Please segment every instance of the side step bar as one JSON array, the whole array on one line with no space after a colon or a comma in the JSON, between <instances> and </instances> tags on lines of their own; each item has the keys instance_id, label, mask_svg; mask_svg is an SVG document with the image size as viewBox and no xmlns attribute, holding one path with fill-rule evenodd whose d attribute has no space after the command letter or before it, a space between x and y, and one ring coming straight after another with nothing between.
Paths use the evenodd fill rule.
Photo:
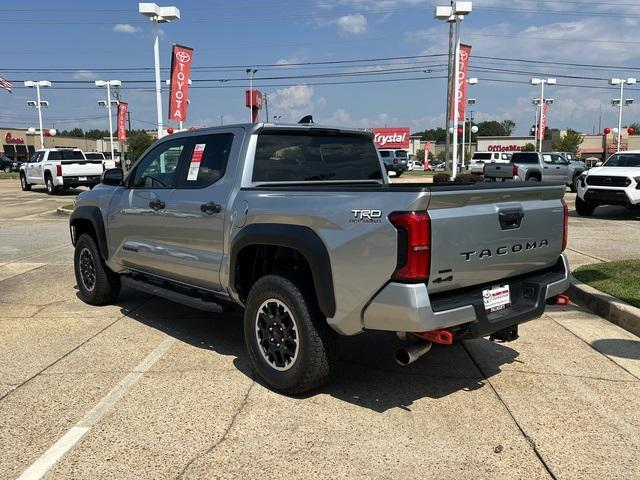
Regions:
<instances>
[{"instance_id":1,"label":"side step bar","mask_svg":"<svg viewBox=\"0 0 640 480\"><path fill-rule=\"evenodd\" d=\"M178 303L194 308L206 311L218 313L222 313L229 310L222 305L213 301L204 300L202 298L174 291L174 290L125 276L124 275L121 279L122 285Z\"/></svg>"}]
</instances>

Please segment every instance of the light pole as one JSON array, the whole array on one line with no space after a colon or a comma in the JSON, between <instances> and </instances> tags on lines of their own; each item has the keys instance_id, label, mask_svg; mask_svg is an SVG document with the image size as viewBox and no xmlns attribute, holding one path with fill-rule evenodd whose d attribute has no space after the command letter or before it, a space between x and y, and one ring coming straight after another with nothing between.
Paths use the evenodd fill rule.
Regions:
<instances>
[{"instance_id":1,"label":"light pole","mask_svg":"<svg viewBox=\"0 0 640 480\"><path fill-rule=\"evenodd\" d=\"M472 2L468 1L455 1L449 6L439 6L435 7L434 18L449 22L453 21L455 24L455 47L452 90L451 97L456 99L453 102L453 132L452 165L452 179L455 179L457 172L457 165L458 133L459 118L458 93L460 89L460 39L461 23L465 16L471 13L472 9Z\"/></svg>"},{"instance_id":2,"label":"light pole","mask_svg":"<svg viewBox=\"0 0 640 480\"><path fill-rule=\"evenodd\" d=\"M618 106L619 110L618 128L617 151L619 152L621 147L622 125L622 110L623 106L627 106L633 104L633 99L624 99L624 84L631 85L636 84L636 78L631 78L623 79L617 78L613 78L609 81L611 85L620 85L620 96L618 99L614 99L612 102L613 106Z\"/></svg>"},{"instance_id":3,"label":"light pole","mask_svg":"<svg viewBox=\"0 0 640 480\"><path fill-rule=\"evenodd\" d=\"M113 139L113 133L112 116L111 107L114 105L118 105L118 101L111 101L110 87L120 87L122 83L120 80L111 80L107 81L101 80L95 80L95 86L99 88L106 87L107 91L107 101L98 101L98 104L108 109L109 129L110 142L111 160L115 160L114 152Z\"/></svg>"},{"instance_id":4,"label":"light pole","mask_svg":"<svg viewBox=\"0 0 640 480\"><path fill-rule=\"evenodd\" d=\"M41 80L39 81L25 81L23 86L30 88L36 88L37 96L37 101L28 101L27 105L37 108L38 112L41 148L44 149L44 136L43 127L42 112L42 108L45 107L45 108L49 106L49 102L41 100L40 90L41 86L43 88L51 87L51 81Z\"/></svg>"},{"instance_id":5,"label":"light pole","mask_svg":"<svg viewBox=\"0 0 640 480\"><path fill-rule=\"evenodd\" d=\"M178 8L174 6L167 6L161 7L154 3L139 3L139 13L149 18L152 22L153 28L154 52L155 80L156 100L157 108L158 138L162 138L163 134L162 102L161 91L159 45L158 24L179 20L180 18L180 12Z\"/></svg>"},{"instance_id":6,"label":"light pole","mask_svg":"<svg viewBox=\"0 0 640 480\"><path fill-rule=\"evenodd\" d=\"M259 70L252 68L248 68L247 67L246 72L249 77L250 86L249 91L250 107L250 123L253 123L253 78L255 74Z\"/></svg>"},{"instance_id":7,"label":"light pole","mask_svg":"<svg viewBox=\"0 0 640 480\"><path fill-rule=\"evenodd\" d=\"M543 111L545 103L544 94L544 84L553 85L557 83L555 78L539 79L541 78L532 78L530 81L532 85L540 85L541 89L540 100L539 109L540 107L539 123L537 131L537 135L539 140L539 151L542 152L542 142L544 138L544 132L541 132L543 119Z\"/></svg>"},{"instance_id":8,"label":"light pole","mask_svg":"<svg viewBox=\"0 0 640 480\"><path fill-rule=\"evenodd\" d=\"M464 168L465 162L465 146L466 124L466 114L464 119L463 117L462 147L461 158L461 168ZM478 82L478 78L473 77L466 80L467 84L472 85L476 85ZM467 105L473 105L476 103L476 99L467 99Z\"/></svg>"}]
</instances>

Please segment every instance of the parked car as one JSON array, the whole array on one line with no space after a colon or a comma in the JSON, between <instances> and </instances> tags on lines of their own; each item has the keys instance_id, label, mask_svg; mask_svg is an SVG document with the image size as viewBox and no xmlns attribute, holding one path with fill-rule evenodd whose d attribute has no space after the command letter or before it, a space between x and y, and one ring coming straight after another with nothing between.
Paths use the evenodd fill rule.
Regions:
<instances>
[{"instance_id":1,"label":"parked car","mask_svg":"<svg viewBox=\"0 0 640 480\"><path fill-rule=\"evenodd\" d=\"M563 252L567 239L567 209L563 202L564 187L543 184L535 188L521 183L460 185L391 184L373 144L373 133L357 129L259 123L217 127L178 133L159 140L144 152L125 178L121 169L106 170L101 185L79 195L70 222L78 296L89 305L114 303L123 285L208 311L221 312L236 304L244 309L244 337L250 360L257 375L274 390L297 394L326 383L336 366L338 335L355 335L370 329L397 333L410 340L395 356L400 364L410 363L428 350L432 342L444 343L485 336L504 341L516 340L518 324L541 316L546 301L568 288L569 265Z\"/></svg>"},{"instance_id":2,"label":"parked car","mask_svg":"<svg viewBox=\"0 0 640 480\"><path fill-rule=\"evenodd\" d=\"M485 163L507 163L510 161L512 154L507 152L474 152L469 164L469 169L470 173L479 175L483 174Z\"/></svg>"},{"instance_id":3,"label":"parked car","mask_svg":"<svg viewBox=\"0 0 640 480\"><path fill-rule=\"evenodd\" d=\"M408 158L406 150L379 150L380 158L381 156L387 172L394 172L396 177L400 177L404 172L408 170Z\"/></svg>"},{"instance_id":4,"label":"parked car","mask_svg":"<svg viewBox=\"0 0 640 480\"><path fill-rule=\"evenodd\" d=\"M598 206L607 205L620 205L628 207L640 207L640 150L615 153L601 166L592 168L582 173L577 180L576 212L582 216L590 216Z\"/></svg>"},{"instance_id":5,"label":"parked car","mask_svg":"<svg viewBox=\"0 0 640 480\"><path fill-rule=\"evenodd\" d=\"M100 182L100 177L104 169L102 160L87 160L81 149L42 149L35 152L28 162L20 166L20 176L22 191L29 191L33 185L46 184L47 193L51 195L55 194L59 188L73 188L81 186L94 186Z\"/></svg>"},{"instance_id":6,"label":"parked car","mask_svg":"<svg viewBox=\"0 0 640 480\"><path fill-rule=\"evenodd\" d=\"M573 170L570 170L568 161L561 154L548 152L515 152L512 157L509 163L505 164L497 163L485 164L484 173L484 179L490 181L503 180L512 180L561 183L565 185L571 185L573 182Z\"/></svg>"},{"instance_id":7,"label":"parked car","mask_svg":"<svg viewBox=\"0 0 640 480\"><path fill-rule=\"evenodd\" d=\"M21 163L4 155L0 155L0 171L7 173L18 171Z\"/></svg>"},{"instance_id":8,"label":"parked car","mask_svg":"<svg viewBox=\"0 0 640 480\"><path fill-rule=\"evenodd\" d=\"M104 169L120 168L121 166L118 160L107 159L104 153L100 152L84 152L85 157L90 160L95 160L97 159L102 160L103 166L104 164Z\"/></svg>"},{"instance_id":9,"label":"parked car","mask_svg":"<svg viewBox=\"0 0 640 480\"><path fill-rule=\"evenodd\" d=\"M579 159L573 154L570 152L552 152L554 153L558 153L564 157L568 162L569 173L569 177L571 180L569 186L572 192L576 193L576 181L579 175L587 169L585 162Z\"/></svg>"}]
</instances>

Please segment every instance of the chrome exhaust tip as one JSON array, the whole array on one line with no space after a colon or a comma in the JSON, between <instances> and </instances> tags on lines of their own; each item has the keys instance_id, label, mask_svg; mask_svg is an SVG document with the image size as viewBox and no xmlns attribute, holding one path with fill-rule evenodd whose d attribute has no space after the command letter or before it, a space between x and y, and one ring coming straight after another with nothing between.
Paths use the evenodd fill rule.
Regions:
<instances>
[{"instance_id":1,"label":"chrome exhaust tip","mask_svg":"<svg viewBox=\"0 0 640 480\"><path fill-rule=\"evenodd\" d=\"M395 359L398 364L402 366L406 366L414 362L429 351L432 346L432 342L426 341L419 341L421 342L408 345L398 349L395 355Z\"/></svg>"}]
</instances>

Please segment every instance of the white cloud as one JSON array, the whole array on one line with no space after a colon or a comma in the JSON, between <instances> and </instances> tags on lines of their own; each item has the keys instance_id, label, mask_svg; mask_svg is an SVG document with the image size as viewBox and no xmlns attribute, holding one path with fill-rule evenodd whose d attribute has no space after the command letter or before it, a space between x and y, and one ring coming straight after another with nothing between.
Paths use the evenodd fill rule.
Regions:
<instances>
[{"instance_id":1,"label":"white cloud","mask_svg":"<svg viewBox=\"0 0 640 480\"><path fill-rule=\"evenodd\" d=\"M124 33L136 33L141 31L141 29L140 28L130 24L126 23L119 23L115 25L114 26L112 30L115 32Z\"/></svg>"},{"instance_id":2,"label":"white cloud","mask_svg":"<svg viewBox=\"0 0 640 480\"><path fill-rule=\"evenodd\" d=\"M282 58L278 59L275 63L277 65L288 65L293 64L300 63L300 60L296 57L291 57L287 58Z\"/></svg>"},{"instance_id":3,"label":"white cloud","mask_svg":"<svg viewBox=\"0 0 640 480\"><path fill-rule=\"evenodd\" d=\"M361 14L354 14L340 17L337 21L338 26L342 32L352 34L359 34L364 33L367 29L367 20L365 16Z\"/></svg>"},{"instance_id":4,"label":"white cloud","mask_svg":"<svg viewBox=\"0 0 640 480\"><path fill-rule=\"evenodd\" d=\"M97 78L97 75L93 72L89 70L78 70L74 73L73 78L79 80L88 80Z\"/></svg>"}]
</instances>

